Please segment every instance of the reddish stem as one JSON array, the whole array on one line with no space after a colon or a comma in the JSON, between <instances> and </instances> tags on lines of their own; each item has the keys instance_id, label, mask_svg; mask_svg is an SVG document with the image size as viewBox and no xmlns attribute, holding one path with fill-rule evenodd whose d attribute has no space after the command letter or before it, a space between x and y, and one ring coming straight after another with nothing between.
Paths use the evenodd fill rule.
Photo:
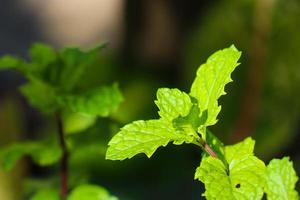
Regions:
<instances>
[{"instance_id":1,"label":"reddish stem","mask_svg":"<svg viewBox=\"0 0 300 200\"><path fill-rule=\"evenodd\" d=\"M218 158L217 154L211 149L207 143L205 143L204 148L207 153L211 156L217 158Z\"/></svg>"},{"instance_id":2,"label":"reddish stem","mask_svg":"<svg viewBox=\"0 0 300 200\"><path fill-rule=\"evenodd\" d=\"M56 113L56 120L58 128L58 133L60 145L61 149L63 154L61 160L60 173L61 183L60 187L61 197L64 199L66 199L68 194L68 152L64 136L63 124L62 120L60 116L60 113Z\"/></svg>"}]
</instances>

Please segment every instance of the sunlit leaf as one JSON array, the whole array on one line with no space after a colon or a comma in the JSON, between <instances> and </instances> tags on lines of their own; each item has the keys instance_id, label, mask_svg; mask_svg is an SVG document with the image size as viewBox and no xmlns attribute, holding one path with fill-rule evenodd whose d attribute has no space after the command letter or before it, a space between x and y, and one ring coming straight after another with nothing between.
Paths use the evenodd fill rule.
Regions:
<instances>
[{"instance_id":1,"label":"sunlit leaf","mask_svg":"<svg viewBox=\"0 0 300 200\"><path fill-rule=\"evenodd\" d=\"M175 130L172 125L165 121L161 120L149 120L147 121L136 121L123 127L120 132L115 135L109 143L109 146L106 154L106 158L112 160L123 160L127 158L130 158L137 154L141 153L145 153L150 158L159 146L165 146L172 141L179 144L185 142L191 143L192 137L181 132Z\"/></svg>"},{"instance_id":2,"label":"sunlit leaf","mask_svg":"<svg viewBox=\"0 0 300 200\"><path fill-rule=\"evenodd\" d=\"M299 198L298 192L295 189L296 182L298 181L298 178L295 171L293 167L293 163L291 161L290 162L288 157L286 157L282 159L275 159L271 160L271 161L267 167L267 184L266 191L268 199L269 200L298 200Z\"/></svg>"},{"instance_id":3,"label":"sunlit leaf","mask_svg":"<svg viewBox=\"0 0 300 200\"><path fill-rule=\"evenodd\" d=\"M232 81L231 74L238 64L237 62L241 55L241 53L233 46L229 47L229 48L218 51L212 55L208 58L205 64L201 65L197 71L197 75L192 85L190 95L194 97L198 100L198 105L202 116L207 114L205 124L203 125L204 127L208 126L213 125L217 122L217 116L221 109L221 106L218 105L218 100L222 95L226 94L224 90L226 84Z\"/></svg>"},{"instance_id":4,"label":"sunlit leaf","mask_svg":"<svg viewBox=\"0 0 300 200\"><path fill-rule=\"evenodd\" d=\"M266 168L263 162L253 155L254 141L250 138L248 138L238 144L225 147L225 156L228 166L224 165L222 161L217 158L211 157L203 157L200 167L197 168L195 175L195 179L198 179L204 183L205 187L205 191L204 196L209 200L215 199L230 200L248 199L255 200L259 200L263 197L265 182L265 174Z\"/></svg>"}]
</instances>

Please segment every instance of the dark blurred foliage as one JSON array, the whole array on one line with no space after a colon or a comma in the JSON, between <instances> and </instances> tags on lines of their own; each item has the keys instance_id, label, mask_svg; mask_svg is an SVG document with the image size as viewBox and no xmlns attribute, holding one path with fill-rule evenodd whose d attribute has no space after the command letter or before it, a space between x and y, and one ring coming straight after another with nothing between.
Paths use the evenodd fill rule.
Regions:
<instances>
[{"instance_id":1,"label":"dark blurred foliage","mask_svg":"<svg viewBox=\"0 0 300 200\"><path fill-rule=\"evenodd\" d=\"M194 172L200 161L201 151L195 147L187 145L179 146L170 145L157 151L151 159L147 159L143 154L122 162L104 160L107 141L123 125L134 120L155 118L157 110L153 102L157 87L176 87L188 91L196 70L210 54L217 50L233 44L243 52L241 64L233 75L233 81L226 89L228 95L221 98L222 109L217 126L212 128L215 134L228 144L249 136L256 138L258 155L266 161L273 157L290 156L299 174L300 170L300 157L298 145L300 140L299 118L300 114L299 88L300 84L300 68L298 60L300 56L300 3L296 0L279 0L269 1L265 0L195 1L177 1L149 0L143 1L131 0L124 4L123 22L124 30L121 44L117 47L107 47L97 65L86 74L84 87L95 84L102 84L117 81L126 99L116 113L108 119L101 118L92 126L82 131L67 135L70 146L82 146L74 150L71 158L71 185L80 182L89 182L98 184L107 188L122 200L130 199L200 199L203 188L201 183L193 180ZM17 91L17 87L25 81L17 74L9 71L0 72L0 145L23 139L34 139L53 134L56 130L52 118L44 116L31 108ZM17 6L17 1L3 0L0 4L0 55L10 53L26 57L26 52L31 43L38 41L49 42L37 26L36 17ZM19 199L11 196L12 191L22 191L26 194L30 194L36 189L58 184L58 177L49 176L59 167L40 168L27 159L19 164L8 176L0 174L0 185L7 189L0 190L0 194L7 195L7 199ZM84 123L82 118L75 118L67 123ZM25 181L20 185L20 176ZM54 44L55 47L63 44Z\"/></svg>"}]
</instances>

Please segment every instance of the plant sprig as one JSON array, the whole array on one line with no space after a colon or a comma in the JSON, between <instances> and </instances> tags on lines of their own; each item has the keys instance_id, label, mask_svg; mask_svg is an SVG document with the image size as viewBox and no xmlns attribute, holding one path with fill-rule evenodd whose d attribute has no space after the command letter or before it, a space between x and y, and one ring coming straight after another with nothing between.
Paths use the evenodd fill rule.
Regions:
<instances>
[{"instance_id":1,"label":"plant sprig","mask_svg":"<svg viewBox=\"0 0 300 200\"><path fill-rule=\"evenodd\" d=\"M272 200L276 198L281 200L290 199L298 199L298 194L295 190L295 184L298 179L292 166L292 162L287 158L280 160L274 160L266 167L263 161L262 161L253 154L255 141L251 138L247 138L243 141L234 145L224 146L207 128L217 123L217 116L221 109L218 104L218 100L222 95L226 94L224 90L226 84L232 81L231 74L238 65L238 60L242 53L232 46L216 52L207 59L206 63L200 66L195 79L188 94L178 89L160 88L157 92L157 99L155 102L158 108L159 119L144 120L135 121L126 125L110 140L106 155L106 159L115 160L123 160L127 158L131 158L137 154L144 153L150 158L160 146L165 146L171 142L177 145L185 143L194 144L200 147L205 153L201 161L200 166L196 169L195 178L204 183L206 191L203 195L209 200L213 200L218 199L223 200L242 199L261 200L265 192L267 195L268 199ZM281 172L285 169L285 173Z\"/></svg>"},{"instance_id":2,"label":"plant sprig","mask_svg":"<svg viewBox=\"0 0 300 200\"><path fill-rule=\"evenodd\" d=\"M122 95L116 83L110 85L102 86L96 85L89 88L82 88L83 78L85 74L92 66L97 64L100 51L105 45L87 51L83 51L77 48L65 48L61 50L57 50L45 44L35 43L29 51L30 61L8 55L4 56L0 58L0 70L12 69L22 74L28 81L20 87L20 90L30 104L41 112L54 117L57 125L57 141L50 143L46 141L31 141L18 143L4 148L0 151L0 160L5 169L10 170L23 155L28 155L32 157L34 162L42 166L53 165L60 161L61 165L60 170L61 183L60 188L60 196L64 199L82 199L90 191L95 194L92 198L97 198L102 195L104 199L114 199L109 197L108 193L102 188L94 186L89 186L77 190L68 197L69 186L68 181L69 168L68 166L70 154L65 134L64 117L73 114L78 114L88 119L84 127L76 127L81 130L91 125L95 122L94 117L106 117L116 110L123 99ZM33 199L48 199L50 189L44 192L37 193ZM54 200L57 195L52 192Z\"/></svg>"}]
</instances>

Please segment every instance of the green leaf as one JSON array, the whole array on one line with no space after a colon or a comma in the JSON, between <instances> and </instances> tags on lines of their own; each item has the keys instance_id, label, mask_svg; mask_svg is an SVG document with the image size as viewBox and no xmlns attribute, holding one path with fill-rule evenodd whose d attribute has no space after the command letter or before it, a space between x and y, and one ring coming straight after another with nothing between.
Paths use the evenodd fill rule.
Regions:
<instances>
[{"instance_id":1,"label":"green leaf","mask_svg":"<svg viewBox=\"0 0 300 200\"><path fill-rule=\"evenodd\" d=\"M59 200L61 199L58 191L54 189L43 189L38 191L29 199L32 200Z\"/></svg>"},{"instance_id":2,"label":"green leaf","mask_svg":"<svg viewBox=\"0 0 300 200\"><path fill-rule=\"evenodd\" d=\"M58 76L57 80L58 84L63 90L68 91L76 91L77 88L81 88L81 85L87 81L83 78L90 70L94 71L93 66L95 65L99 67L104 67L99 65L99 58L101 50L107 45L103 44L98 46L87 51L83 51L78 48L65 48L58 52L58 57L59 63L62 67L58 69Z\"/></svg>"},{"instance_id":3,"label":"green leaf","mask_svg":"<svg viewBox=\"0 0 300 200\"><path fill-rule=\"evenodd\" d=\"M57 76L58 76L57 71L61 69L62 67L58 60L56 50L51 47L45 44L40 43L37 43L33 44L29 51L29 53L31 60L26 66L26 71L25 69L24 74L29 80L29 84L31 81L31 79L34 79L44 83L52 87L57 86L56 82Z\"/></svg>"},{"instance_id":4,"label":"green leaf","mask_svg":"<svg viewBox=\"0 0 300 200\"><path fill-rule=\"evenodd\" d=\"M288 157L284 157L283 159L274 159L268 164L267 169L267 178L266 191L268 199L269 200L298 200L299 198L297 191L295 189L296 182L298 181L298 178L295 171L293 167L293 163L291 161L290 162Z\"/></svg>"},{"instance_id":5,"label":"green leaf","mask_svg":"<svg viewBox=\"0 0 300 200\"><path fill-rule=\"evenodd\" d=\"M24 144L23 145L17 144L15 144L8 147L1 149L0 154L0 158L1 164L4 170L10 170L16 164L19 159L28 152L27 148L24 146L28 146Z\"/></svg>"},{"instance_id":6,"label":"green leaf","mask_svg":"<svg viewBox=\"0 0 300 200\"><path fill-rule=\"evenodd\" d=\"M32 157L33 161L41 166L46 166L51 165L59 161L60 158L62 153L60 147L51 143L42 141L43 142L30 142L16 143L3 148L0 152L0 159L3 169L8 170L12 169L13 166L16 165L17 161L23 157L23 156L27 155Z\"/></svg>"},{"instance_id":7,"label":"green leaf","mask_svg":"<svg viewBox=\"0 0 300 200\"><path fill-rule=\"evenodd\" d=\"M171 121L176 118L180 116L183 117L188 115L193 104L192 103L190 98L188 94L177 89L161 88L157 90L157 99L155 102L159 109L159 113L160 117L169 121Z\"/></svg>"},{"instance_id":8,"label":"green leaf","mask_svg":"<svg viewBox=\"0 0 300 200\"><path fill-rule=\"evenodd\" d=\"M35 43L31 48L29 53L31 58L31 63L28 64L26 70L26 75L28 74L35 77L48 84L59 89L64 92L73 92L76 86L80 85L80 83L82 76L90 66L97 64L96 62L99 57L100 50L105 46L103 45L97 47L86 52L82 51L77 48L65 48L60 51L57 51L53 48L45 44L39 43Z\"/></svg>"},{"instance_id":9,"label":"green leaf","mask_svg":"<svg viewBox=\"0 0 300 200\"><path fill-rule=\"evenodd\" d=\"M194 137L195 139L199 138L196 132L200 122L199 115L199 109L193 102L189 95L183 92L178 89L160 88L157 92L157 99L155 102L159 109L159 113L161 120L165 120L170 123L170 126L173 126L177 131L181 131L183 135L184 134L188 136ZM181 143L183 142L178 142Z\"/></svg>"},{"instance_id":10,"label":"green leaf","mask_svg":"<svg viewBox=\"0 0 300 200\"><path fill-rule=\"evenodd\" d=\"M65 48L60 51L57 51L53 48L45 44L39 43L35 43L29 50L31 61L27 63L20 59L10 56L5 56L0 59L0 69L14 68L19 71L28 79L28 83L21 87L21 91L31 105L43 112L49 114L59 111L63 112L67 110L71 110L74 112L91 116L107 116L111 113L116 110L123 98L119 90L117 85L109 86L105 87L91 86L87 89L80 88L83 82L82 77L85 74L89 67L96 65L99 60L99 54L101 49L105 47L105 44L85 52L77 48ZM93 119L86 123L92 124Z\"/></svg>"},{"instance_id":11,"label":"green leaf","mask_svg":"<svg viewBox=\"0 0 300 200\"><path fill-rule=\"evenodd\" d=\"M61 63L63 67L60 72L59 82L62 87L66 90L68 91L72 90L76 86L80 85L81 79L84 74L88 69L90 67L93 65L97 64L97 62L99 58L100 51L107 45L103 44L86 52L79 50L81 49L75 48L66 48L59 52L59 55L62 63ZM72 76L69 75L72 74Z\"/></svg>"},{"instance_id":12,"label":"green leaf","mask_svg":"<svg viewBox=\"0 0 300 200\"><path fill-rule=\"evenodd\" d=\"M63 112L63 116L64 132L68 134L78 133L88 128L93 125L96 121L96 117L94 116L90 116L78 113Z\"/></svg>"},{"instance_id":13,"label":"green leaf","mask_svg":"<svg viewBox=\"0 0 300 200\"><path fill-rule=\"evenodd\" d=\"M201 140L199 134L198 136L197 130L200 124L201 124L201 120L199 117L199 109L197 105L193 105L190 110L189 114L187 116L183 117L180 116L172 121L172 124L175 129L179 131L182 131L182 133L193 138L193 143L199 146L199 145L203 145L198 142Z\"/></svg>"},{"instance_id":14,"label":"green leaf","mask_svg":"<svg viewBox=\"0 0 300 200\"><path fill-rule=\"evenodd\" d=\"M62 65L63 67L60 72L59 82L64 88L64 89L68 91L72 89L80 79L80 78L85 71L87 67L90 63L90 61L86 55L85 54L85 53L76 48L65 48L67 49L63 49L60 53L60 57L62 61ZM69 75L72 74L72 76Z\"/></svg>"},{"instance_id":15,"label":"green leaf","mask_svg":"<svg viewBox=\"0 0 300 200\"><path fill-rule=\"evenodd\" d=\"M59 97L58 96L58 101L61 105L65 107L69 107L73 112L76 112L89 115L96 115L104 117L108 115L116 110L123 99L122 95L118 88L117 84L113 84L112 86L106 86L93 90L81 95L67 95Z\"/></svg>"},{"instance_id":16,"label":"green leaf","mask_svg":"<svg viewBox=\"0 0 300 200\"><path fill-rule=\"evenodd\" d=\"M17 69L24 64L24 61L15 57L8 55L6 55L0 58L0 70L7 69Z\"/></svg>"},{"instance_id":17,"label":"green leaf","mask_svg":"<svg viewBox=\"0 0 300 200\"><path fill-rule=\"evenodd\" d=\"M183 131L185 134L193 136L197 140L200 138L198 134L197 133L197 129L199 126L201 122L200 118L199 117L199 108L195 105L193 105L188 115L184 117L182 117L180 116L172 121L173 127L177 129L178 130Z\"/></svg>"},{"instance_id":18,"label":"green leaf","mask_svg":"<svg viewBox=\"0 0 300 200\"><path fill-rule=\"evenodd\" d=\"M225 152L226 160L230 163L237 159L239 159L245 156L252 155L253 155L254 150L255 142L252 138L249 137L247 138L241 142L237 143L238 144L230 145L225 147Z\"/></svg>"},{"instance_id":19,"label":"green leaf","mask_svg":"<svg viewBox=\"0 0 300 200\"><path fill-rule=\"evenodd\" d=\"M62 154L61 148L57 145L53 145L45 143L39 143L41 144L37 144L36 146L30 153L34 162L41 166L47 166L52 165L58 162L59 162L60 158L61 158Z\"/></svg>"},{"instance_id":20,"label":"green leaf","mask_svg":"<svg viewBox=\"0 0 300 200\"><path fill-rule=\"evenodd\" d=\"M56 53L55 49L54 49L48 45L40 43L36 43L34 44L33 44L29 51L30 56L33 63L35 63L39 65L39 68L43 68L52 63L56 61L57 54Z\"/></svg>"},{"instance_id":21,"label":"green leaf","mask_svg":"<svg viewBox=\"0 0 300 200\"><path fill-rule=\"evenodd\" d=\"M172 141L176 144L182 144L183 142L190 143L193 139L193 137L179 131L175 130L171 124L163 120L151 120L145 121L139 120L141 121L136 121L123 127L111 140L108 147L106 155L106 159L115 160L123 160L127 158L130 158L137 154L141 153L145 153L150 158L159 146L165 146Z\"/></svg>"},{"instance_id":22,"label":"green leaf","mask_svg":"<svg viewBox=\"0 0 300 200\"><path fill-rule=\"evenodd\" d=\"M82 185L77 187L73 190L72 191L68 198L68 200L116 200L119 199L115 197L110 195L107 191L107 190L99 186L87 184L86 185Z\"/></svg>"},{"instance_id":23,"label":"green leaf","mask_svg":"<svg viewBox=\"0 0 300 200\"><path fill-rule=\"evenodd\" d=\"M198 100L198 105L200 109L202 115L206 115L206 121L204 126L208 126L213 125L217 122L217 116L221 109L221 106L218 105L218 100L220 96L226 94L224 90L226 84L232 81L231 74L238 64L237 62L241 55L241 53L232 45L231 47L218 51L208 58L205 64L201 65L197 72L197 76L192 85L190 95Z\"/></svg>"},{"instance_id":24,"label":"green leaf","mask_svg":"<svg viewBox=\"0 0 300 200\"><path fill-rule=\"evenodd\" d=\"M33 106L37 108L41 111L46 113L50 113L55 111L58 107L58 105L56 101L56 96L57 94L55 88L54 88L50 85L49 85L34 77L29 77L30 81L26 84L20 87L20 90L25 97L26 97L28 102Z\"/></svg>"},{"instance_id":25,"label":"green leaf","mask_svg":"<svg viewBox=\"0 0 300 200\"><path fill-rule=\"evenodd\" d=\"M263 196L263 188L265 185L265 174L266 168L263 162L253 155L254 141L250 138L248 138L242 142L235 145L225 147L225 156L228 166L225 166L221 160L213 157L203 157L200 167L197 168L195 175L195 179L198 179L204 183L206 191L205 190L204 196L209 200L215 199L230 200L238 200L243 199L260 200Z\"/></svg>"}]
</instances>

